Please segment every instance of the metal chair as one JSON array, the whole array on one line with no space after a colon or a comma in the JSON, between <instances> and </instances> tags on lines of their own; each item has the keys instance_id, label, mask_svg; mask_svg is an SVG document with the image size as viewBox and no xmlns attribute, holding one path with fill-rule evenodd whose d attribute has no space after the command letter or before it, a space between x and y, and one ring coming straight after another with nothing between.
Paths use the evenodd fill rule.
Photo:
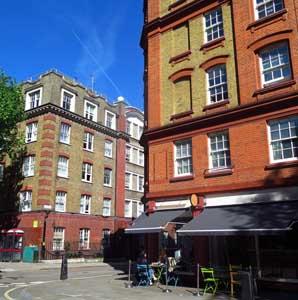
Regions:
<instances>
[{"instance_id":1,"label":"metal chair","mask_svg":"<svg viewBox=\"0 0 298 300\"><path fill-rule=\"evenodd\" d=\"M218 287L219 279L214 277L214 269L212 268L201 268L201 272L203 276L204 284L205 282L204 294L209 291L211 291L213 295L216 293Z\"/></svg>"},{"instance_id":2,"label":"metal chair","mask_svg":"<svg viewBox=\"0 0 298 300\"><path fill-rule=\"evenodd\" d=\"M168 257L168 263L167 261L168 271L167 278L167 282L169 285L172 281L173 282L175 287L176 287L179 280L179 278L177 274L175 273L176 265L176 261L174 257Z\"/></svg>"},{"instance_id":3,"label":"metal chair","mask_svg":"<svg viewBox=\"0 0 298 300\"><path fill-rule=\"evenodd\" d=\"M136 278L138 283L137 286L149 286L151 282L150 281L150 277L148 267L146 264L137 264L137 269Z\"/></svg>"}]
</instances>

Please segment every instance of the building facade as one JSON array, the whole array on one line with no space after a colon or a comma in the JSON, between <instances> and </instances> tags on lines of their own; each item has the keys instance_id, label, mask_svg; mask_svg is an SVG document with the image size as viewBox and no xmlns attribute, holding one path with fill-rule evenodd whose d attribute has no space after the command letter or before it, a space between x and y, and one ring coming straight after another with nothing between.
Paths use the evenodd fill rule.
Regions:
<instances>
[{"instance_id":1,"label":"building facade","mask_svg":"<svg viewBox=\"0 0 298 300\"><path fill-rule=\"evenodd\" d=\"M6 212L11 211L11 219L17 227L25 230L25 244L43 244L43 254L64 250L66 246L73 252L79 251L94 254L105 251L108 256L126 255L117 251L117 243L121 243L121 233L131 220L133 214L128 212L126 197L138 204L139 213L142 209L141 200L144 183L139 179L138 189L132 189L128 198L125 189L125 175L130 163L126 161L126 144L134 143L141 154L142 149L138 144L138 138L126 133L126 123L129 115L137 112L141 135L143 117L142 112L135 108L128 107L121 96L112 105L102 96L98 95L75 81L55 71L49 71L34 81L27 81L22 84L25 100L26 121L19 125L25 136L26 152L21 167L22 183L19 189L19 204L8 200L2 203L3 218L9 219ZM139 155L137 175L140 179L143 175L143 161ZM6 179L4 167L3 181ZM20 212L16 213L17 208Z\"/></svg>"},{"instance_id":2,"label":"building facade","mask_svg":"<svg viewBox=\"0 0 298 300\"><path fill-rule=\"evenodd\" d=\"M223 244L229 240L230 251L237 254L235 263L241 263L238 249L245 250L246 263L255 265L263 274L297 278L295 271L298 246L291 235L290 224L288 233L270 239L265 233L267 226L274 226L274 221L285 217L275 209L270 210L271 205L278 205L287 212L289 225L297 216L293 216L298 198L298 122L297 89L298 65L297 2L292 0L239 1L147 0L144 4L144 25L141 43L145 54L145 124L144 141L146 145L145 196L148 212L157 213L161 208L174 209L190 206L195 220L193 225L186 225L177 231L184 236L192 236L192 259L203 265L212 264L221 265L227 262ZM235 246L236 237L221 238L220 219L216 220L213 229L200 230L200 220L212 207L234 211L234 215L230 214L233 230L223 230L227 236L231 231L240 232L240 242ZM252 232L251 236L242 237L243 233L237 226L237 218L246 207L250 207L247 228L242 231ZM266 227L255 229L256 215L266 211L267 206ZM270 269L269 262L273 256L277 265ZM157 239L152 233L147 245ZM259 244L257 248L251 245L251 240ZM258 230L264 233L259 239ZM261 206L248 206L257 203ZM284 208L285 203L290 210Z\"/></svg>"}]
</instances>

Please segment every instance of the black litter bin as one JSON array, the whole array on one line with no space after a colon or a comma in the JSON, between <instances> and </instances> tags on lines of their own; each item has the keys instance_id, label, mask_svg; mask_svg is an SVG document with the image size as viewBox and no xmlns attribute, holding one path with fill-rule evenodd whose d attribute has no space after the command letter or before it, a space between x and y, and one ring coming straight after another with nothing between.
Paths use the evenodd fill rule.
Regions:
<instances>
[{"instance_id":1,"label":"black litter bin","mask_svg":"<svg viewBox=\"0 0 298 300\"><path fill-rule=\"evenodd\" d=\"M253 281L252 276L250 272L240 271L239 270L239 275L241 290L241 295L240 299L243 300L255 300L253 285Z\"/></svg>"}]
</instances>

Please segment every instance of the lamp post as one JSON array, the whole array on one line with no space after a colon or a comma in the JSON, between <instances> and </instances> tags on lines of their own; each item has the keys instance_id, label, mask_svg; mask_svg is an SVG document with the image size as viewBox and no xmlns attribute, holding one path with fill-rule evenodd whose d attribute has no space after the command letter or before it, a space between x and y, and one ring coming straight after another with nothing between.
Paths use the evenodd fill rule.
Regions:
<instances>
[{"instance_id":1,"label":"lamp post","mask_svg":"<svg viewBox=\"0 0 298 300\"><path fill-rule=\"evenodd\" d=\"M45 242L46 240L46 236L47 220L49 215L51 211L52 210L46 209L45 208L44 213L45 213L43 225L42 243L41 252L41 257L44 261L45 258L46 250L46 246Z\"/></svg>"}]
</instances>

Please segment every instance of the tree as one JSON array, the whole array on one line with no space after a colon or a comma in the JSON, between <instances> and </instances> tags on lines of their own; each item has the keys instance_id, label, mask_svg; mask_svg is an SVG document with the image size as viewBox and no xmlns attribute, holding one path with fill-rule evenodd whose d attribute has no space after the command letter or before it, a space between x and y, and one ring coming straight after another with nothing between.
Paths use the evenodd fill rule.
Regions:
<instances>
[{"instance_id":1,"label":"tree","mask_svg":"<svg viewBox=\"0 0 298 300\"><path fill-rule=\"evenodd\" d=\"M22 93L21 88L11 77L7 76L4 72L0 70L0 161L6 154L13 160L19 156L19 154L23 152L24 148L24 143L23 134L18 131L18 126L17 124L23 120L25 116L24 111L24 101Z\"/></svg>"}]
</instances>

